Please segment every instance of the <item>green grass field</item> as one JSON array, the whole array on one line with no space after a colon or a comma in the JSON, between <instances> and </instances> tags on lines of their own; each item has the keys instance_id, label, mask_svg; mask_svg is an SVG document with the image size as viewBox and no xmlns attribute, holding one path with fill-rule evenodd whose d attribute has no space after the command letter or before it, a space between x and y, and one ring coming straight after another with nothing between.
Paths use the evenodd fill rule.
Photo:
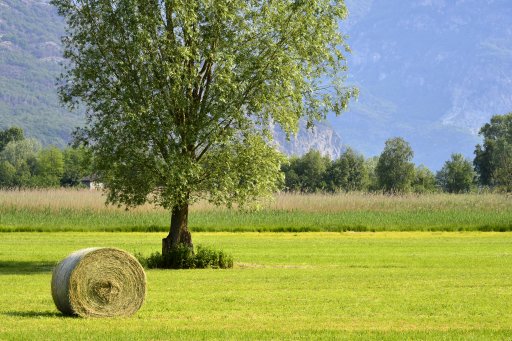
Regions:
<instances>
[{"instance_id":1,"label":"green grass field","mask_svg":"<svg viewBox=\"0 0 512 341\"><path fill-rule=\"evenodd\" d=\"M0 340L46 340L65 339L126 340L213 339L225 340L266 339L336 340L340 339L379 340L503 340L512 339L512 233L445 232L309 233L194 233L195 243L221 248L235 256L235 268L228 270L147 270L148 288L146 303L137 314L129 318L101 319L86 319L62 317L53 305L50 292L51 270L55 263L77 249L90 246L114 246L133 252L148 254L159 249L162 233L68 233L4 233L0 235Z\"/></svg>"},{"instance_id":2,"label":"green grass field","mask_svg":"<svg viewBox=\"0 0 512 341\"><path fill-rule=\"evenodd\" d=\"M262 205L259 211L228 210L201 203L192 206L189 221L191 230L197 232L245 232L258 231L263 232L382 231L512 231L512 197L498 194L479 194L451 195L445 194L393 196L351 193L332 195L297 195L285 194L277 195L274 201ZM119 208L104 205L104 199L99 192L68 190L48 191L0 191L0 232L33 231L46 232L65 231L123 231L127 232L168 231L170 217L167 211L146 206L129 211Z\"/></svg>"}]
</instances>

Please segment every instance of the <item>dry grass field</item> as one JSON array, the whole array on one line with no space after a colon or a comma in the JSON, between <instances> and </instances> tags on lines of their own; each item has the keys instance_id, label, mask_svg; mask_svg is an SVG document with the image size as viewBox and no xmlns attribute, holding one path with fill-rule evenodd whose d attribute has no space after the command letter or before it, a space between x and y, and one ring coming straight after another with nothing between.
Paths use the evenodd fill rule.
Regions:
<instances>
[{"instance_id":1,"label":"dry grass field","mask_svg":"<svg viewBox=\"0 0 512 341\"><path fill-rule=\"evenodd\" d=\"M512 197L502 194L468 194L460 195L446 194L410 195L395 196L361 193L333 194L297 194L279 193L271 200L261 204L258 210L244 210L216 207L203 201L194 204L190 211L190 225L193 231L272 231L276 232L325 231L412 231L419 230L442 231L512 231ZM168 227L169 213L163 209L147 205L128 210L121 207L105 205L105 198L101 191L66 189L50 190L0 191L0 231L146 231L165 231Z\"/></svg>"}]
</instances>

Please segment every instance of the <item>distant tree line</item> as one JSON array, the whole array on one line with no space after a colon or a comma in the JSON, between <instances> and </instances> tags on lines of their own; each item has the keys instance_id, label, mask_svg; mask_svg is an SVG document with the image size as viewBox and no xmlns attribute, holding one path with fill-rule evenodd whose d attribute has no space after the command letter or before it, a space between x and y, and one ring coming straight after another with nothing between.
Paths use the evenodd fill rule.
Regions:
<instances>
[{"instance_id":1,"label":"distant tree line","mask_svg":"<svg viewBox=\"0 0 512 341\"><path fill-rule=\"evenodd\" d=\"M497 115L481 128L480 134L483 138L483 144L476 145L474 162L457 153L453 154L435 174L424 165L416 166L412 161L414 153L409 143L402 138L398 137L387 140L381 155L368 158L347 147L337 160L332 160L313 149L301 157L290 157L288 162L281 167L285 175L284 190L301 193L362 191L392 193L431 193L435 192L464 193L480 188L487 188L499 191L512 192L512 113L504 115ZM71 187L80 186L82 179L91 175L91 156L87 149L70 147L62 150L52 146L43 148L38 141L25 137L22 129L14 127L0 131L0 188L26 188Z\"/></svg>"},{"instance_id":2,"label":"distant tree line","mask_svg":"<svg viewBox=\"0 0 512 341\"><path fill-rule=\"evenodd\" d=\"M0 188L47 188L65 186L65 187L80 186L81 180L91 172L91 158L89 152L83 148L67 148L63 150L53 146L43 148L37 140L25 137L22 129L14 127L0 131Z\"/></svg>"},{"instance_id":3,"label":"distant tree line","mask_svg":"<svg viewBox=\"0 0 512 341\"><path fill-rule=\"evenodd\" d=\"M474 162L465 158L462 154L454 153L451 157L436 174L423 165L417 166L412 162L414 153L409 143L402 138L398 137L387 140L383 151L379 156L367 159L350 148L346 149L338 159L332 161L313 149L301 157L293 157L281 168L285 174L285 190L306 193L322 191L333 192L365 191L391 193L429 193L442 191L452 193L464 193L480 188L487 188L499 191L512 192L512 113L492 117L491 121L483 126L479 133L483 138L483 145L476 145Z\"/></svg>"}]
</instances>

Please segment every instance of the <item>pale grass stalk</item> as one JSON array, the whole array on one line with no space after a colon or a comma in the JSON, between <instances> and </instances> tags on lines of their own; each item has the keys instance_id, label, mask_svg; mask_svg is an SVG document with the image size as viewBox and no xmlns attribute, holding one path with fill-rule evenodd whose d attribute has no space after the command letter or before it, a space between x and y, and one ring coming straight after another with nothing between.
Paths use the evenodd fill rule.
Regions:
<instances>
[{"instance_id":1,"label":"pale grass stalk","mask_svg":"<svg viewBox=\"0 0 512 341\"><path fill-rule=\"evenodd\" d=\"M435 211L456 209L461 210L471 210L503 212L505 210L512 210L512 198L506 195L489 193L456 195L452 194L431 194L417 195L413 194L397 196L351 192L352 193L320 194L277 193L272 200L267 202L261 207L265 210L274 211L324 212L328 213L358 211L388 212L393 211ZM21 209L46 210L63 210L61 209L100 211L123 211L124 208L105 204L105 195L100 191L92 191L84 189L47 189L43 190L0 191L0 207L13 207ZM216 207L203 200L192 205L191 212L226 211L226 208ZM163 209L148 204L130 210L143 213L148 212L163 211Z\"/></svg>"}]
</instances>

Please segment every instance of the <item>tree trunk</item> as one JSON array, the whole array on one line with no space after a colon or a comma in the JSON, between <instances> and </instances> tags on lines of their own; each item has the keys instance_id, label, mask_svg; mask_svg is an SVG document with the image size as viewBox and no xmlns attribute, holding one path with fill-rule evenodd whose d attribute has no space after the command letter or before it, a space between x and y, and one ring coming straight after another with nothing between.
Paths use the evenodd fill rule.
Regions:
<instances>
[{"instance_id":1,"label":"tree trunk","mask_svg":"<svg viewBox=\"0 0 512 341\"><path fill-rule=\"evenodd\" d=\"M188 204L184 204L182 205L173 207L171 217L170 231L167 237L162 240L162 254L164 255L169 253L171 249L179 244L184 244L191 248L193 247L191 235L188 229Z\"/></svg>"}]
</instances>

